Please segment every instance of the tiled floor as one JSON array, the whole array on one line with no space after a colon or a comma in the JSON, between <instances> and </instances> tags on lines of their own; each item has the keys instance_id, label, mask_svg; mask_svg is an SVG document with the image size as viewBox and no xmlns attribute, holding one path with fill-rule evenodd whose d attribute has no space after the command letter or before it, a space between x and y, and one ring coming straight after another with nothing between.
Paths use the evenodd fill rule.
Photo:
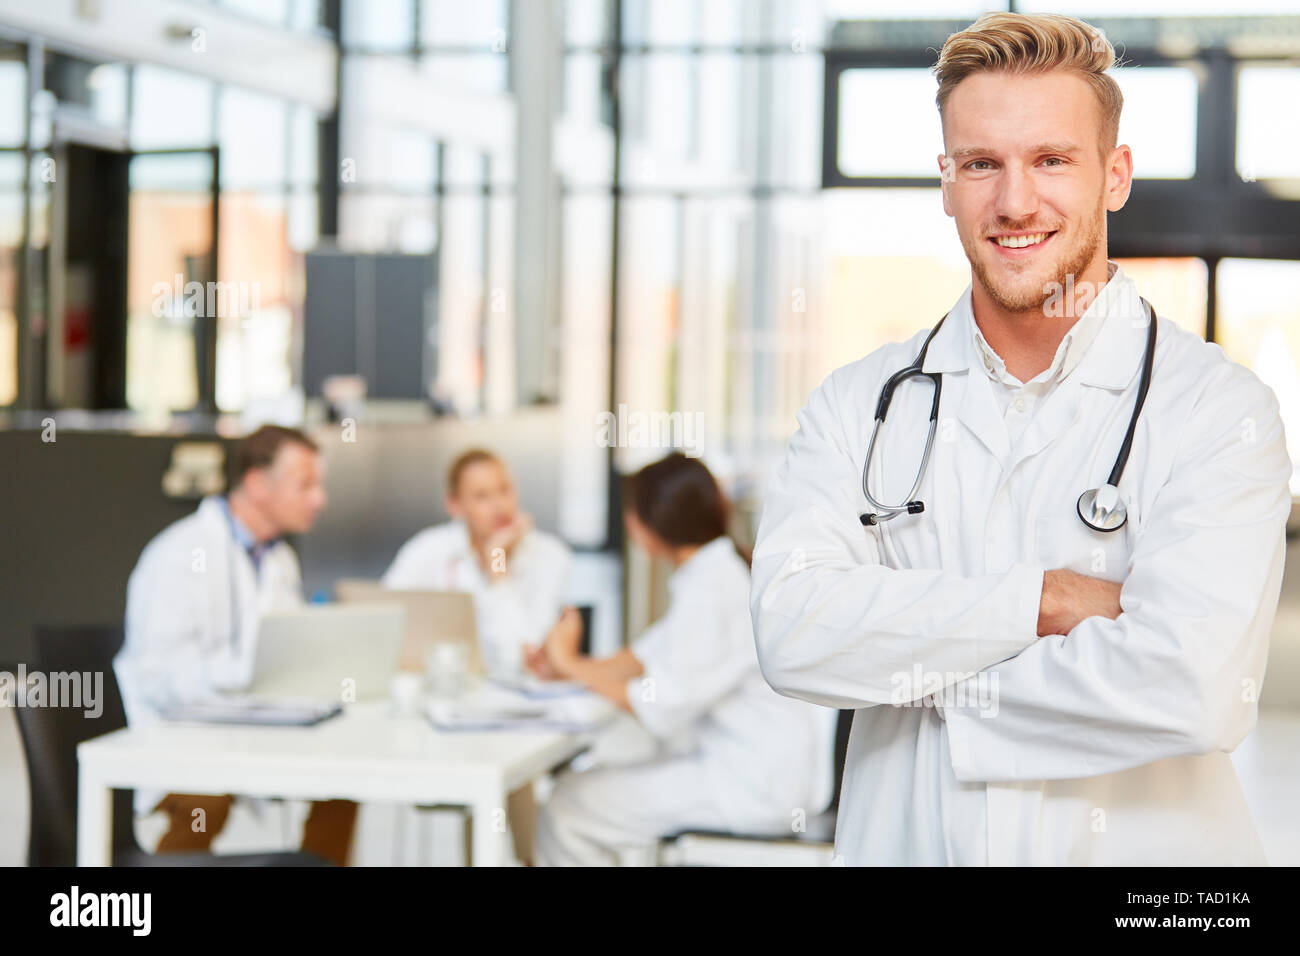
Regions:
<instances>
[{"instance_id":1,"label":"tiled floor","mask_svg":"<svg viewBox=\"0 0 1300 956\"><path fill-rule=\"evenodd\" d=\"M1300 711L1263 710L1255 733L1233 755L1272 865L1300 865L1300 764ZM459 819L454 813L422 814L409 808L378 804L362 807L352 862L363 865L395 865L460 864L462 843ZM25 765L12 709L0 708L0 865L20 865L25 861L28 817ZM296 842L305 813L301 803L239 802L215 848L227 852L292 846ZM157 819L143 821L137 829L142 843L148 846L160 836Z\"/></svg>"}]
</instances>

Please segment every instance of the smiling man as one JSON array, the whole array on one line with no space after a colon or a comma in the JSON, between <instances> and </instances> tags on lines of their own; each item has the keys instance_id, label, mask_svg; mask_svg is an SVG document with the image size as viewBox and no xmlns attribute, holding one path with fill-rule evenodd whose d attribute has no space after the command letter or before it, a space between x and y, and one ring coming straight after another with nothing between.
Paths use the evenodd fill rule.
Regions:
<instances>
[{"instance_id":1,"label":"smiling man","mask_svg":"<svg viewBox=\"0 0 1300 956\"><path fill-rule=\"evenodd\" d=\"M1282 573L1291 468L1276 400L1270 390L1213 346L1157 315L1107 253L1107 212L1122 209L1131 187L1135 157L1116 139L1123 97L1110 75L1115 52L1099 31L1067 16L990 14L948 39L935 66L945 147L939 159L943 200L970 262L972 283L937 327L835 371L809 398L783 464L768 488L754 556L751 608L763 674L777 691L828 706L856 709L839 810L836 852L851 864L1257 864L1266 861L1229 755L1253 728Z\"/></svg>"}]
</instances>

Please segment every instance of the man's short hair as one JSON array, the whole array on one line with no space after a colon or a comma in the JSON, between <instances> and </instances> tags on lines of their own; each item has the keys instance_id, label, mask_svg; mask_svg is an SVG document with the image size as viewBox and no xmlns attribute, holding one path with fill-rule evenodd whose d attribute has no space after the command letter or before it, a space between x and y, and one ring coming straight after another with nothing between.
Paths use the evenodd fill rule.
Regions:
<instances>
[{"instance_id":1,"label":"man's short hair","mask_svg":"<svg viewBox=\"0 0 1300 956\"><path fill-rule=\"evenodd\" d=\"M236 447L234 454L233 480L232 487L238 487L251 469L268 467L273 463L281 448L288 443L297 444L313 451L319 451L317 444L300 430L276 425L263 425L242 439Z\"/></svg>"},{"instance_id":2,"label":"man's short hair","mask_svg":"<svg viewBox=\"0 0 1300 956\"><path fill-rule=\"evenodd\" d=\"M450 465L447 476L447 494L453 497L457 496L459 484L464 472L471 466L484 462L503 464L499 456L488 450L481 448L472 448L461 453Z\"/></svg>"},{"instance_id":3,"label":"man's short hair","mask_svg":"<svg viewBox=\"0 0 1300 956\"><path fill-rule=\"evenodd\" d=\"M1001 72L1023 75L1035 75L1058 69L1074 72L1088 83L1096 96L1100 112L1103 159L1116 147L1123 97L1117 82L1107 71L1117 64L1114 47L1100 30L1079 19L1057 14L1024 14L996 12L983 15L968 28L948 37L933 68L939 84L935 102L942 117L949 97L958 84L969 75L980 72Z\"/></svg>"}]
</instances>

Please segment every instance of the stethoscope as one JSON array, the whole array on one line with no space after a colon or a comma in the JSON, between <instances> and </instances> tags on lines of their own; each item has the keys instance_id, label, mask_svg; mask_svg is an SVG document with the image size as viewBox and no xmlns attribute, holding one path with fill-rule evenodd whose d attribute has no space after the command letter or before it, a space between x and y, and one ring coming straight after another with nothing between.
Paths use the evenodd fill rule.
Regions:
<instances>
[{"instance_id":1,"label":"stethoscope","mask_svg":"<svg viewBox=\"0 0 1300 956\"><path fill-rule=\"evenodd\" d=\"M915 498L930 458L937 425L942 379L941 372L924 372L922 366L930 343L949 315L945 315L927 336L914 362L893 374L882 386L862 474L862 490L868 502L876 511L860 514L860 522L865 526L871 526L903 514L918 514L924 512L925 505ZM934 386L927 437L919 469L910 490L900 505L890 505L879 502L871 495L868 485L869 467L879 431L885 419L896 388L903 382L912 377L928 378ZM1083 492L1077 501L1077 513L1085 525L1099 532L1112 532L1123 526L1127 519L1127 510L1119 496L1118 485L1128 459L1138 419L1148 391L1152 374L1157 329L1156 314L1152 304L1141 298L1150 315L1142 373L1133 410L1125 437L1106 483Z\"/></svg>"}]
</instances>

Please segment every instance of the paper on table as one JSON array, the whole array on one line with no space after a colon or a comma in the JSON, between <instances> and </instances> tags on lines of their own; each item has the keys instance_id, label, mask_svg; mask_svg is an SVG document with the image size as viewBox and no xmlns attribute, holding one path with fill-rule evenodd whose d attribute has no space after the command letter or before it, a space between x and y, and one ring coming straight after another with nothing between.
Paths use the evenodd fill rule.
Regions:
<instances>
[{"instance_id":1,"label":"paper on table","mask_svg":"<svg viewBox=\"0 0 1300 956\"><path fill-rule=\"evenodd\" d=\"M338 701L295 698L284 698L232 695L175 705L160 712L164 720L210 723L227 723L278 726L310 726L341 713L342 706Z\"/></svg>"},{"instance_id":2,"label":"paper on table","mask_svg":"<svg viewBox=\"0 0 1300 956\"><path fill-rule=\"evenodd\" d=\"M492 683L507 690L512 691L530 699L541 700L585 695L590 693L582 684L573 681L543 680L531 676L521 677L500 677L489 678Z\"/></svg>"},{"instance_id":3,"label":"paper on table","mask_svg":"<svg viewBox=\"0 0 1300 956\"><path fill-rule=\"evenodd\" d=\"M434 726L443 730L537 730L579 733L596 730L613 715L613 706L602 698L589 692L562 697L543 699L532 699L518 692L498 687L484 686L459 698L448 700L433 698L428 705L427 716Z\"/></svg>"}]
</instances>

